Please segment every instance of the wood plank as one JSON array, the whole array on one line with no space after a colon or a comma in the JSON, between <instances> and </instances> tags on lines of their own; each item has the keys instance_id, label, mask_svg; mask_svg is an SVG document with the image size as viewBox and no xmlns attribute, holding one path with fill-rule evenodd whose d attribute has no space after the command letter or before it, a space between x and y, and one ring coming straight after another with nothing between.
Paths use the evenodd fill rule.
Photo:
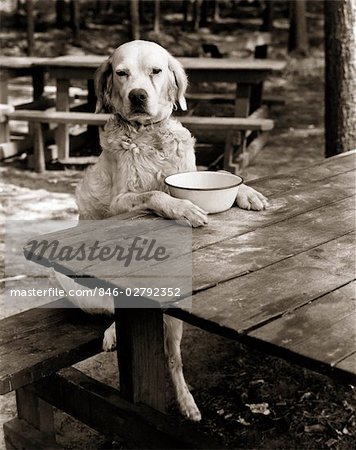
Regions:
<instances>
[{"instance_id":1,"label":"wood plank","mask_svg":"<svg viewBox=\"0 0 356 450\"><path fill-rule=\"evenodd\" d=\"M356 282L350 282L344 286L319 298L297 310L288 312L287 314L251 332L250 336L265 340L277 346L292 349L301 344L305 343L311 335L325 331L327 332L334 323L356 312L355 307L356 298L355 294Z\"/></svg>"},{"instance_id":2,"label":"wood plank","mask_svg":"<svg viewBox=\"0 0 356 450\"><path fill-rule=\"evenodd\" d=\"M356 150L341 154L336 157L324 159L322 163L318 163L308 167L287 173L270 177L270 176L251 181L248 184L258 189L262 189L266 196L270 196L282 192L297 188L307 183L312 183L316 181L326 180L328 177L332 182L332 178L342 173L350 172L356 169Z\"/></svg>"},{"instance_id":3,"label":"wood plank","mask_svg":"<svg viewBox=\"0 0 356 450\"><path fill-rule=\"evenodd\" d=\"M101 351L101 345L104 331L109 323L108 318L90 316L77 309L70 308L66 309L49 309L40 308L20 313L1 321L1 335L0 358L1 362L0 385L0 393L3 394L19 388L50 374L57 370L85 359Z\"/></svg>"},{"instance_id":4,"label":"wood plank","mask_svg":"<svg viewBox=\"0 0 356 450\"><path fill-rule=\"evenodd\" d=\"M270 208L262 212L245 211L234 208L223 214L210 216L208 226L194 231L194 250L241 235L247 232L276 223L312 210L346 198L354 193L354 174L346 173L333 178L332 186L333 194L331 199L329 189L325 189L328 183L323 180L302 188L296 189L275 199L271 204ZM76 231L72 229L40 237L42 239L58 240L62 246L73 246L77 248L83 243L99 240L102 246L116 246L118 233L121 227L116 221L108 220L102 230L98 230L95 223L82 224ZM54 261L48 262L46 257L51 251L47 251L39 263L46 265L53 265L55 269L67 274L79 274L86 277L80 280L82 284L91 287L95 277L112 284L118 279L117 270L108 263L90 264L86 261ZM127 267L121 276L134 273ZM27 246L25 253L27 257L31 256ZM135 228L129 223L132 233ZM137 224L141 230L141 223ZM167 220L162 222L167 225ZM80 228L85 231L80 233ZM304 219L300 219L302 224Z\"/></svg>"},{"instance_id":5,"label":"wood plank","mask_svg":"<svg viewBox=\"0 0 356 450\"><path fill-rule=\"evenodd\" d=\"M356 283L352 282L296 310L292 311L277 319L249 333L250 337L269 343L276 347L275 353L282 353L288 358L300 363L308 359L309 366L322 372L334 372L333 375L346 380L353 376L356 382L356 365L341 363L348 359L349 355L355 352L356 332L355 328L356 316Z\"/></svg>"},{"instance_id":6,"label":"wood plank","mask_svg":"<svg viewBox=\"0 0 356 450\"><path fill-rule=\"evenodd\" d=\"M261 269L263 267L307 250L318 245L325 243L337 237L341 237L355 228L355 199L352 197L305 213L247 233L203 248L193 253L193 291L201 290L245 273Z\"/></svg>"},{"instance_id":7,"label":"wood plank","mask_svg":"<svg viewBox=\"0 0 356 450\"><path fill-rule=\"evenodd\" d=\"M203 92L189 92L189 88L186 96L187 100L193 102L200 102L223 103L234 103L235 99L234 93L221 93L213 92L209 93ZM281 97L264 95L262 99L262 103L269 106L278 105L280 106L285 104L285 99Z\"/></svg>"},{"instance_id":8,"label":"wood plank","mask_svg":"<svg viewBox=\"0 0 356 450\"><path fill-rule=\"evenodd\" d=\"M69 129L67 124L63 124L57 126L56 133L56 143L58 146L58 155L59 159L65 159L69 157L70 149ZM70 107L69 99L69 95L70 79L57 79L56 82L57 86L56 107L57 111L69 111Z\"/></svg>"},{"instance_id":9,"label":"wood plank","mask_svg":"<svg viewBox=\"0 0 356 450\"><path fill-rule=\"evenodd\" d=\"M347 235L316 247L293 257L273 264L255 272L236 278L204 291L199 292L193 296L192 307L187 303L187 307L184 306L184 300L180 302L177 310L172 309L167 313L208 330L231 337L237 338L297 308L350 282L355 279L353 264L354 232Z\"/></svg>"},{"instance_id":10,"label":"wood plank","mask_svg":"<svg viewBox=\"0 0 356 450\"><path fill-rule=\"evenodd\" d=\"M325 329L319 331L306 338L305 341L296 345L293 350L298 354L333 366L341 359L345 358L346 356L355 351L356 342L355 323L356 318L355 309L349 315L338 320L335 317L335 320L326 331ZM350 297L348 301L352 301ZM356 372L355 375L355 381L356 379Z\"/></svg>"},{"instance_id":11,"label":"wood plank","mask_svg":"<svg viewBox=\"0 0 356 450\"><path fill-rule=\"evenodd\" d=\"M232 71L236 70L256 71L282 71L286 66L286 62L278 60L266 59L248 59L226 58L219 58L218 60L213 58L191 57L179 57L178 59L186 70L209 70L213 71L221 70Z\"/></svg>"},{"instance_id":12,"label":"wood plank","mask_svg":"<svg viewBox=\"0 0 356 450\"><path fill-rule=\"evenodd\" d=\"M47 61L51 61L51 59L38 57L18 57L4 56L0 56L0 66L1 70L6 69L26 69L30 68L35 67L40 64L45 65Z\"/></svg>"},{"instance_id":13,"label":"wood plank","mask_svg":"<svg viewBox=\"0 0 356 450\"><path fill-rule=\"evenodd\" d=\"M269 196L269 206L266 210L257 212L244 210L234 207L227 211L221 214L210 215L208 225L204 227L194 230L193 246L194 250L201 248L208 245L234 237L255 229L269 225L323 206L331 203L354 195L355 189L355 176L353 172L347 172L336 176L331 179L324 179L311 183L302 182L294 190L288 182L286 185L291 189L284 191L279 191L273 196ZM264 189L260 190L265 193ZM332 189L332 197L330 193Z\"/></svg>"},{"instance_id":14,"label":"wood plank","mask_svg":"<svg viewBox=\"0 0 356 450\"><path fill-rule=\"evenodd\" d=\"M47 435L47 437L55 442L55 435L53 411L53 407L46 402L36 396L33 392L29 391L25 386L16 390L16 399L18 418L22 419L40 431Z\"/></svg>"},{"instance_id":15,"label":"wood plank","mask_svg":"<svg viewBox=\"0 0 356 450\"><path fill-rule=\"evenodd\" d=\"M354 353L347 357L342 360L336 364L335 365L335 369L347 372L350 372L354 374L356 373L356 352L354 352ZM353 383L355 386L356 382Z\"/></svg>"},{"instance_id":16,"label":"wood plank","mask_svg":"<svg viewBox=\"0 0 356 450\"><path fill-rule=\"evenodd\" d=\"M278 60L265 59L261 60L251 59L222 58L218 60L210 58L194 57L178 57L178 59L186 70L215 70L219 69L228 70L245 70L254 71L265 70L280 71L284 69L286 65L286 62ZM41 61L38 61L38 65L44 65L50 68L60 67L63 68L76 68L80 69L89 68L96 69L107 58L102 56L92 55L68 55Z\"/></svg>"},{"instance_id":17,"label":"wood plank","mask_svg":"<svg viewBox=\"0 0 356 450\"><path fill-rule=\"evenodd\" d=\"M9 120L16 120L39 121L43 123L53 123L66 124L71 123L95 125L104 125L111 116L108 114L100 114L80 112L58 111L17 110L8 114ZM264 119L256 117L251 118L245 117L241 118L227 117L216 117L182 116L177 118L185 126L192 130L197 129L211 129L213 126L217 131L229 129L240 130L244 129L255 130L271 130L273 127L273 121L269 119Z\"/></svg>"},{"instance_id":18,"label":"wood plank","mask_svg":"<svg viewBox=\"0 0 356 450\"><path fill-rule=\"evenodd\" d=\"M63 447L53 441L44 433L33 427L24 420L15 418L4 424L4 434L6 446L7 449L13 448L15 449L38 450L63 450Z\"/></svg>"},{"instance_id":19,"label":"wood plank","mask_svg":"<svg viewBox=\"0 0 356 450\"><path fill-rule=\"evenodd\" d=\"M193 423L177 424L176 420L145 405L141 404L134 405L123 399L117 390L94 379L73 368L63 369L58 373L31 386L37 394L49 403L71 415L89 426L106 435L125 439L125 444L129 445L134 448L157 448L161 449L172 448L182 449L187 448L223 448L222 444L216 442L214 437L209 437L197 432Z\"/></svg>"},{"instance_id":20,"label":"wood plank","mask_svg":"<svg viewBox=\"0 0 356 450\"><path fill-rule=\"evenodd\" d=\"M141 402L162 412L165 412L165 365L163 323L163 315L161 309L130 309L120 304L120 299L116 298L115 320L118 345L117 351L120 376L120 390L123 398L134 403Z\"/></svg>"}]
</instances>

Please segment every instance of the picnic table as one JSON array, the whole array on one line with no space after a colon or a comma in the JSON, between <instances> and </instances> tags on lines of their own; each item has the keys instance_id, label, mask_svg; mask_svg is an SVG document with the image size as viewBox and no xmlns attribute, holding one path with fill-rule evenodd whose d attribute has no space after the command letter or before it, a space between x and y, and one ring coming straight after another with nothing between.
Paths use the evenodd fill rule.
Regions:
<instances>
[{"instance_id":1,"label":"picnic table","mask_svg":"<svg viewBox=\"0 0 356 450\"><path fill-rule=\"evenodd\" d=\"M262 118L266 117L266 112L261 108L262 96L261 83L272 73L280 72L286 67L286 62L266 59L231 59L225 58L219 59L209 58L184 57L178 58L187 72L190 81L198 83L207 82L226 82L236 84L235 105L234 113L235 117L241 117ZM93 81L95 71L106 58L99 56L86 55L76 56L69 55L46 60L39 64L47 67L50 75L56 80L57 88L57 96L56 105L57 111L69 111L70 107L69 88L73 80L86 80L88 84L88 109L93 112L95 108L95 95ZM69 140L68 125L62 123L58 128L57 140L59 159L65 161L69 159L70 144ZM225 169L229 169L229 165L233 167L232 143L226 146L232 150L225 155ZM246 144L245 134L241 133L241 146L240 152L242 153ZM262 138L256 147L255 153L264 145L266 139Z\"/></svg>"},{"instance_id":2,"label":"picnic table","mask_svg":"<svg viewBox=\"0 0 356 450\"><path fill-rule=\"evenodd\" d=\"M33 94L33 101L38 100L44 92L44 78L46 70L45 62L48 58L32 57L14 57L0 56L0 103L6 104L8 101L8 87L9 81L13 78L28 76L32 76Z\"/></svg>"},{"instance_id":3,"label":"picnic table","mask_svg":"<svg viewBox=\"0 0 356 450\"><path fill-rule=\"evenodd\" d=\"M191 307L183 301L175 303L174 308L124 309L116 310L115 318L118 328L118 357L120 369L120 391L126 401L141 402L157 410L164 411L164 363L162 325L163 312L206 330L241 342L266 352L347 383L356 384L355 297L354 245L355 233L355 176L356 150L331 158L308 168L255 181L251 184L270 198L270 207L262 212L245 211L234 207L223 213L209 216L209 224L205 227L193 230L192 254L193 262L192 285L193 291ZM25 378L27 363L26 346L12 346L8 356L7 373L1 381L6 390L17 388L45 377L67 364L69 354L71 363L88 356L88 343L96 338L96 352L103 328L80 334L80 328L75 327L75 340L63 335L60 326L56 330L56 348L46 353L44 349L47 344L41 338L38 345L44 350L32 353L33 365L38 368ZM93 237L108 246L116 246L118 225L112 220L100 230L95 223L82 224L80 233L74 228L40 237L58 240L63 247L91 241ZM110 262L100 264L100 269L93 263L73 261L56 262L56 270L82 277L80 283L104 286L116 277ZM73 402L57 395L59 386L64 383L62 374L34 388L45 400L58 407L68 406L72 414L91 424L79 401L75 414ZM76 395L83 399L83 387L90 385L76 373L71 372L64 375L81 386ZM131 221L137 217L137 212L117 217L122 220ZM62 345L65 340L67 360L57 354ZM39 264L51 265L51 258L45 253ZM155 221L155 217L141 214L140 220ZM52 309L51 316L52 330L55 314ZM31 341L31 352L37 344ZM83 350L80 356L78 339ZM52 362L52 366L43 362L48 359Z\"/></svg>"},{"instance_id":4,"label":"picnic table","mask_svg":"<svg viewBox=\"0 0 356 450\"><path fill-rule=\"evenodd\" d=\"M0 56L0 104L8 105L8 95L9 85L12 79L20 77L32 77L32 102L16 105L15 109L38 109L42 110L48 108L51 102L43 97L45 86L45 81L46 67L44 63L48 58L32 57L20 57ZM27 150L33 146L33 131L30 123L29 128L29 136L21 140L9 142L9 134L8 127L0 123L0 159L13 156L23 151Z\"/></svg>"}]
</instances>

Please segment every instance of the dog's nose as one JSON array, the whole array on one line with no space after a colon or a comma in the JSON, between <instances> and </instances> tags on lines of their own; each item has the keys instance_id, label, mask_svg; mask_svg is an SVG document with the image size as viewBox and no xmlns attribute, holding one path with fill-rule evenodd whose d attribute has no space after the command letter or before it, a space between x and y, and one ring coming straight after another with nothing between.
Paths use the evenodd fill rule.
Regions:
<instances>
[{"instance_id":1,"label":"dog's nose","mask_svg":"<svg viewBox=\"0 0 356 450\"><path fill-rule=\"evenodd\" d=\"M138 106L144 104L144 103L147 99L148 95L146 91L143 89L133 89L129 94L129 99L133 105L134 105Z\"/></svg>"}]
</instances>

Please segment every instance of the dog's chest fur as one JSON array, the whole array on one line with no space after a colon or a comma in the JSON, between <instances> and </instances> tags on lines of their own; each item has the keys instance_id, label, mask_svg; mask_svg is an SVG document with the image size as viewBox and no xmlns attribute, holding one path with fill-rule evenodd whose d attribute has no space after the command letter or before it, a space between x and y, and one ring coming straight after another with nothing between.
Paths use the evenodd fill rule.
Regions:
<instances>
[{"instance_id":1,"label":"dog's chest fur","mask_svg":"<svg viewBox=\"0 0 356 450\"><path fill-rule=\"evenodd\" d=\"M128 124L113 119L108 121L100 137L101 146L111 166L112 174L112 186L114 195L124 192L143 192L153 190L166 190L164 183L164 178L173 173L191 170L195 170L194 141L189 131L173 118L160 123L141 127L137 129Z\"/></svg>"}]
</instances>

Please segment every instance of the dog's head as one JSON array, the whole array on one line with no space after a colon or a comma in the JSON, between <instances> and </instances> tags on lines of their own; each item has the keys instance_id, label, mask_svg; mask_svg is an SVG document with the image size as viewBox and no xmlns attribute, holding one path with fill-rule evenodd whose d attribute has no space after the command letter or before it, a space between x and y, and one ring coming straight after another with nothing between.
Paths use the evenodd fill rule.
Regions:
<instances>
[{"instance_id":1,"label":"dog's head","mask_svg":"<svg viewBox=\"0 0 356 450\"><path fill-rule=\"evenodd\" d=\"M186 110L185 92L187 87L187 77L180 63L160 45L147 41L138 40L122 44L114 52L97 70L95 81L97 100L96 112L118 113L127 120L142 123L156 122L169 117L175 104L179 104L182 110Z\"/></svg>"}]
</instances>

